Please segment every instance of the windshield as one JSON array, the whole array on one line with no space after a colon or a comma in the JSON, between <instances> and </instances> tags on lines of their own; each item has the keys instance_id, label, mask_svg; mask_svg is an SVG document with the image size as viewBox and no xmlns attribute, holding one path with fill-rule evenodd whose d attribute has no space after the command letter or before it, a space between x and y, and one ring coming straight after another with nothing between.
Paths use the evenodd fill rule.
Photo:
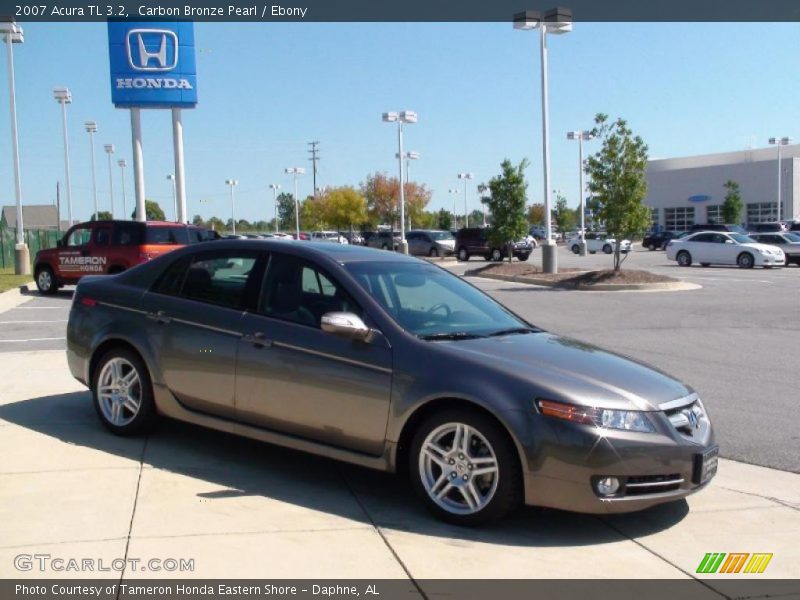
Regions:
<instances>
[{"instance_id":1,"label":"windshield","mask_svg":"<svg viewBox=\"0 0 800 600\"><path fill-rule=\"evenodd\" d=\"M480 337L507 330L530 329L529 325L516 317L492 299L456 276L432 265L411 263L385 262L361 262L345 264L346 268L356 279L362 287L376 299L402 328L418 336L432 338L449 336L453 338Z\"/></svg>"},{"instance_id":2,"label":"windshield","mask_svg":"<svg viewBox=\"0 0 800 600\"><path fill-rule=\"evenodd\" d=\"M791 242L800 242L800 235L799 235L795 233L792 233L788 232L790 233L785 233L784 236L786 238Z\"/></svg>"},{"instance_id":3,"label":"windshield","mask_svg":"<svg viewBox=\"0 0 800 600\"><path fill-rule=\"evenodd\" d=\"M729 233L729 237L739 243L756 243L756 241L748 236L743 234L735 233Z\"/></svg>"},{"instance_id":4,"label":"windshield","mask_svg":"<svg viewBox=\"0 0 800 600\"><path fill-rule=\"evenodd\" d=\"M453 236L450 232L444 231L434 231L430 232L430 236L435 240L439 241L444 240L454 240Z\"/></svg>"}]
</instances>

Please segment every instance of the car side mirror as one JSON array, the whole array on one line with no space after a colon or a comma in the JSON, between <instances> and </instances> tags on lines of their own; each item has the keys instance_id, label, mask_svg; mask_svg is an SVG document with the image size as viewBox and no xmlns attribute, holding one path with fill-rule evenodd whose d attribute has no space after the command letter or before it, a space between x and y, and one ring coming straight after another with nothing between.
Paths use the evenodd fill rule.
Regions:
<instances>
[{"instance_id":1,"label":"car side mirror","mask_svg":"<svg viewBox=\"0 0 800 600\"><path fill-rule=\"evenodd\" d=\"M337 312L324 313L321 319L321 329L326 332L343 337L361 341L368 342L372 339L373 332L358 315L348 312Z\"/></svg>"}]
</instances>

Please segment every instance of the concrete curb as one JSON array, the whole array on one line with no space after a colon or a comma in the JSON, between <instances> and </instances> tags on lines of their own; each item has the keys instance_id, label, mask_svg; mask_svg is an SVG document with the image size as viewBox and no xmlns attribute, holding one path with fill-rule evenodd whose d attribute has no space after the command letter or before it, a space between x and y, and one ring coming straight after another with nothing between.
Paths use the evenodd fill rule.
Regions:
<instances>
[{"instance_id":1,"label":"concrete curb","mask_svg":"<svg viewBox=\"0 0 800 600\"><path fill-rule=\"evenodd\" d=\"M0 293L0 313L14 308L29 299L23 292L23 289L26 293L30 286L35 284L31 281L16 288Z\"/></svg>"},{"instance_id":2,"label":"concrete curb","mask_svg":"<svg viewBox=\"0 0 800 600\"><path fill-rule=\"evenodd\" d=\"M476 270L469 270L464 273L464 277L478 277L496 280L570 290L585 291L684 291L702 289L701 285L682 281L634 284L604 284L569 286L560 286L559 282L527 276L523 277L483 273Z\"/></svg>"}]
</instances>

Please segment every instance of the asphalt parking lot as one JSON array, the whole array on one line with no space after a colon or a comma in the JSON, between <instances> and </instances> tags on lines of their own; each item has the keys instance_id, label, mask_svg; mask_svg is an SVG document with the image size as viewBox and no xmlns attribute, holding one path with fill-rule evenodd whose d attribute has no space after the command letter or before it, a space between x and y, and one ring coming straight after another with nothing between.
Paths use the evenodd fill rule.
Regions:
<instances>
[{"instance_id":1,"label":"asphalt parking lot","mask_svg":"<svg viewBox=\"0 0 800 600\"><path fill-rule=\"evenodd\" d=\"M24 296L16 306L0 313L0 577L80 577L83 573L18 572L13 559L22 553L47 553L56 557L193 558L193 573L155 573L167 577L227 577L412 578L426 595L425 580L440 578L698 578L697 587L715 598L735 596L736 576L697 576L695 570L706 552L774 552L765 577L800 579L800 467L796 411L798 307L800 270L675 269L658 253L636 252L625 266L669 272L703 285L703 289L684 292L570 292L478 279L474 282L536 324L646 360L690 383L700 392L714 418L723 456L718 476L709 488L685 501L630 515L599 517L527 508L498 524L478 529L457 528L435 521L419 505L403 479L178 423L164 422L148 438L119 438L108 434L97 421L88 391L69 375L63 350L64 327L71 299L69 291L53 297ZM561 265L608 265L606 256L575 257L561 252ZM129 579L153 576L152 572L128 568L101 576ZM787 583L786 597L800 593L796 583ZM466 265L442 263L460 273ZM776 470L735 461L774 466Z\"/></svg>"}]
</instances>

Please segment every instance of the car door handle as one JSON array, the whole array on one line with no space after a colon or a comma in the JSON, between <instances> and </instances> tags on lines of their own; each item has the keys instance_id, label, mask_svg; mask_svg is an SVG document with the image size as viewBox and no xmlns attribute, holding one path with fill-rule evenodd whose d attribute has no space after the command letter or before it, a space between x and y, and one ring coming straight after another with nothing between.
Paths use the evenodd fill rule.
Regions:
<instances>
[{"instance_id":1,"label":"car door handle","mask_svg":"<svg viewBox=\"0 0 800 600\"><path fill-rule=\"evenodd\" d=\"M167 316L163 310L159 310L159 311L147 313L147 318L154 321L159 324L166 324L171 322L171 318Z\"/></svg>"},{"instance_id":2,"label":"car door handle","mask_svg":"<svg viewBox=\"0 0 800 600\"><path fill-rule=\"evenodd\" d=\"M252 334L247 334L243 335L242 340L246 343L251 343L254 347L259 348L272 345L272 342L266 338L266 335L262 332L256 332Z\"/></svg>"}]
</instances>

